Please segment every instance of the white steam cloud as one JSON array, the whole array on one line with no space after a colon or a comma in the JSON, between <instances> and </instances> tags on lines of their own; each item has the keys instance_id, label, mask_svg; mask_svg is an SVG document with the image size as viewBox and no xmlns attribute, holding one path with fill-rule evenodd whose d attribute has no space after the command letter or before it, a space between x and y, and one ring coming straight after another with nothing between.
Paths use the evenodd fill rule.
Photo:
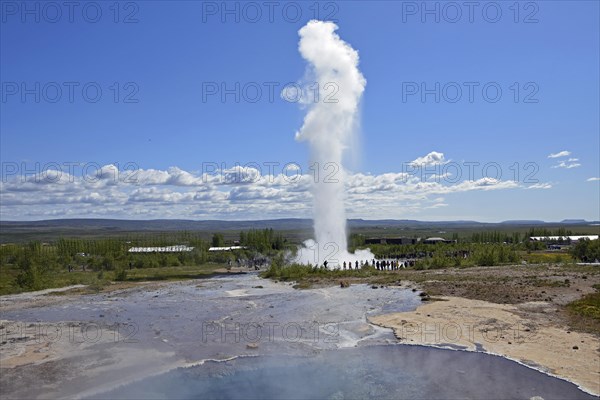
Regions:
<instances>
[{"instance_id":1,"label":"white steam cloud","mask_svg":"<svg viewBox=\"0 0 600 400\"><path fill-rule=\"evenodd\" d=\"M347 247L346 216L344 204L344 181L346 173L342 163L344 153L350 144L358 121L360 99L365 88L366 81L358 68L359 59L358 52L340 38L335 32L339 28L334 23L312 20L299 30L299 52L309 65L309 73L319 85L319 96L311 102L302 127L296 134L296 140L305 141L310 145L311 163L317 171L313 187L314 203L314 227L316 243L309 241L301 252L298 261L305 263L322 264L325 259L332 265L343 262L372 259L372 254L366 250L360 254L348 254Z\"/></svg>"}]
</instances>

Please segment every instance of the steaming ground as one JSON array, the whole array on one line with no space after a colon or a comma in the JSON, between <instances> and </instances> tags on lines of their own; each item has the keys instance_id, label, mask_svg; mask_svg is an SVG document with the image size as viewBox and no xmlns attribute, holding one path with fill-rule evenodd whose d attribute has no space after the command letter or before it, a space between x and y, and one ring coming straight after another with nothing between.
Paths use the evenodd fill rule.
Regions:
<instances>
[{"instance_id":1,"label":"steaming ground","mask_svg":"<svg viewBox=\"0 0 600 400\"><path fill-rule=\"evenodd\" d=\"M365 316L379 313L414 309L421 300L407 288L372 289L366 285L355 285L347 289L335 287L298 291L288 284L276 283L248 274L215 279L164 284L149 284L136 288L95 295L59 295L19 296L3 296L1 329L0 388L4 398L79 397L101 393L145 376L160 374L173 368L200 363L204 360L223 360L247 356L304 356L316 354L321 351L396 342L392 331L369 324ZM89 340L83 340L85 331Z\"/></svg>"},{"instance_id":2,"label":"steaming ground","mask_svg":"<svg viewBox=\"0 0 600 400\"><path fill-rule=\"evenodd\" d=\"M297 290L289 284L262 280L252 273L197 281L153 284L96 295L39 295L2 297L0 384L3 399L68 398L326 398L354 398L369 394L390 398L418 393L439 398L453 397L460 389L467 393L481 393L481 384L473 376L492 379L492 388L505 388L495 394L507 398L540 395L548 400L553 392L564 398L591 398L572 385L499 358L481 354L463 356L461 352L447 353L440 349L402 350L391 331L368 323L367 318L387 313L414 310L421 302L419 296L408 287L372 287L368 285ZM529 377L525 383L517 377L523 374ZM82 341L84 331L89 339Z\"/></svg>"},{"instance_id":3,"label":"steaming ground","mask_svg":"<svg viewBox=\"0 0 600 400\"><path fill-rule=\"evenodd\" d=\"M263 357L238 359L222 363L214 363L208 368L196 368L180 369L167 374L116 390L94 398L164 398L195 399L199 398L222 399L258 398L265 399L425 399L429 400L438 399L592 399L596 397L579 392L573 386L498 357L471 353L440 350L433 353L430 349L413 346L374 346L334 351L324 351L312 357Z\"/></svg>"},{"instance_id":4,"label":"steaming ground","mask_svg":"<svg viewBox=\"0 0 600 400\"><path fill-rule=\"evenodd\" d=\"M299 248L297 255L294 261L301 264L323 266L323 261L328 260L327 269L333 269L339 267L345 262L346 264L351 263L354 269L357 261L360 268L362 262L367 262L371 263L375 256L369 249L356 250L355 253L351 253L346 250L340 249L334 242L324 246L319 246L314 240L310 239L305 241L303 247Z\"/></svg>"}]
</instances>

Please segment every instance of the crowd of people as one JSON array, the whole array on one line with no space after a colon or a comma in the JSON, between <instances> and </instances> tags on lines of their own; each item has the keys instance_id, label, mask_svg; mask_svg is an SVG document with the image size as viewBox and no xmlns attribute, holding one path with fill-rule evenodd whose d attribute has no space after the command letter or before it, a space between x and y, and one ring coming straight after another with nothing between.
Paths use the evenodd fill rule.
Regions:
<instances>
[{"instance_id":1,"label":"crowd of people","mask_svg":"<svg viewBox=\"0 0 600 400\"><path fill-rule=\"evenodd\" d=\"M371 261L367 260L361 260L360 262L357 260L353 262L351 261L348 262L344 261L341 264L337 263L336 269L347 270L356 270L361 269L365 267L373 267L377 270L384 271L388 271L399 270L400 268L404 268L415 265L413 260L405 260L401 261L396 259L390 259L380 260L372 259ZM323 263L322 267L327 269L328 262L326 259ZM319 268L317 265L315 268Z\"/></svg>"}]
</instances>

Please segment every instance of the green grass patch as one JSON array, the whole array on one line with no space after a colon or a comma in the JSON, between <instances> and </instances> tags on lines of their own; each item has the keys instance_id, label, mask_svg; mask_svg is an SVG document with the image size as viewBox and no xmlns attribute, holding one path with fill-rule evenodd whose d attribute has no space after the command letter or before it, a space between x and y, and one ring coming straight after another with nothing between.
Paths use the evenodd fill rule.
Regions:
<instances>
[{"instance_id":1,"label":"green grass patch","mask_svg":"<svg viewBox=\"0 0 600 400\"><path fill-rule=\"evenodd\" d=\"M53 288L59 288L79 284L88 285L90 291L99 291L106 287L111 281L130 282L153 281L171 281L206 278L215 273L217 269L224 268L225 264L210 263L197 266L188 266L129 269L119 269L112 271L77 271L69 272L65 270L51 271L45 274L37 281L35 287L23 287L18 284L19 269L4 265L0 269L0 295L14 294L23 292Z\"/></svg>"},{"instance_id":2,"label":"green grass patch","mask_svg":"<svg viewBox=\"0 0 600 400\"><path fill-rule=\"evenodd\" d=\"M205 278L210 275L215 273L217 269L225 267L225 264L220 264L214 263L197 266L184 266L172 267L150 268L137 268L130 270L125 270L126 275L121 281L131 282L150 281L159 281L166 280L170 281L181 280Z\"/></svg>"},{"instance_id":3,"label":"green grass patch","mask_svg":"<svg viewBox=\"0 0 600 400\"><path fill-rule=\"evenodd\" d=\"M575 301L568 304L567 307L572 313L578 316L589 318L591 318L597 321L600 321L600 292L596 292L587 295L580 299Z\"/></svg>"},{"instance_id":4,"label":"green grass patch","mask_svg":"<svg viewBox=\"0 0 600 400\"><path fill-rule=\"evenodd\" d=\"M53 271L43 275L34 287L23 287L18 284L18 277L20 272L18 269L4 266L0 270L0 295L14 294L29 291L40 290L54 288L59 288L78 284L89 285L94 288L102 288L110 281L104 277L99 277L97 272L91 271L86 272L80 271L75 272L61 271Z\"/></svg>"},{"instance_id":5,"label":"green grass patch","mask_svg":"<svg viewBox=\"0 0 600 400\"><path fill-rule=\"evenodd\" d=\"M531 264L549 264L554 263L559 264L568 263L572 263L573 259L571 255L566 253L548 252L535 252L528 254L523 254L522 257L524 260Z\"/></svg>"}]
</instances>

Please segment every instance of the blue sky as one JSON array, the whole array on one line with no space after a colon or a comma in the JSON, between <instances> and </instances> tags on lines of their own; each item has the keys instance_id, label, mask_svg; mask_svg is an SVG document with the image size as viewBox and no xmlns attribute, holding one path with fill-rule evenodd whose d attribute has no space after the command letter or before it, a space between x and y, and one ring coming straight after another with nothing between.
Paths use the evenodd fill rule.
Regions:
<instances>
[{"instance_id":1,"label":"blue sky","mask_svg":"<svg viewBox=\"0 0 600 400\"><path fill-rule=\"evenodd\" d=\"M294 139L308 108L280 97L281 89L306 77L306 64L298 52L298 30L316 16L335 20L340 37L360 53L360 68L367 81L362 103L360 138L350 151L355 156L346 164L349 217L437 220L472 219L483 221L515 219L561 220L567 218L600 219L599 36L600 7L597 1L496 2L475 2L471 11L461 2L346 1L334 2L274 2L271 16L265 3L170 1L120 2L82 2L71 12L61 3L2 1L0 11L2 189L0 215L3 220L79 217L229 219L311 217L308 147ZM297 163L303 178L292 182L281 177L284 164ZM237 163L249 168L230 179ZM214 163L224 168L208 178L201 173L215 170ZM258 179L240 179L240 175L255 174L258 165ZM222 97L222 85L234 92ZM451 172L445 179L430 175Z\"/></svg>"}]
</instances>

